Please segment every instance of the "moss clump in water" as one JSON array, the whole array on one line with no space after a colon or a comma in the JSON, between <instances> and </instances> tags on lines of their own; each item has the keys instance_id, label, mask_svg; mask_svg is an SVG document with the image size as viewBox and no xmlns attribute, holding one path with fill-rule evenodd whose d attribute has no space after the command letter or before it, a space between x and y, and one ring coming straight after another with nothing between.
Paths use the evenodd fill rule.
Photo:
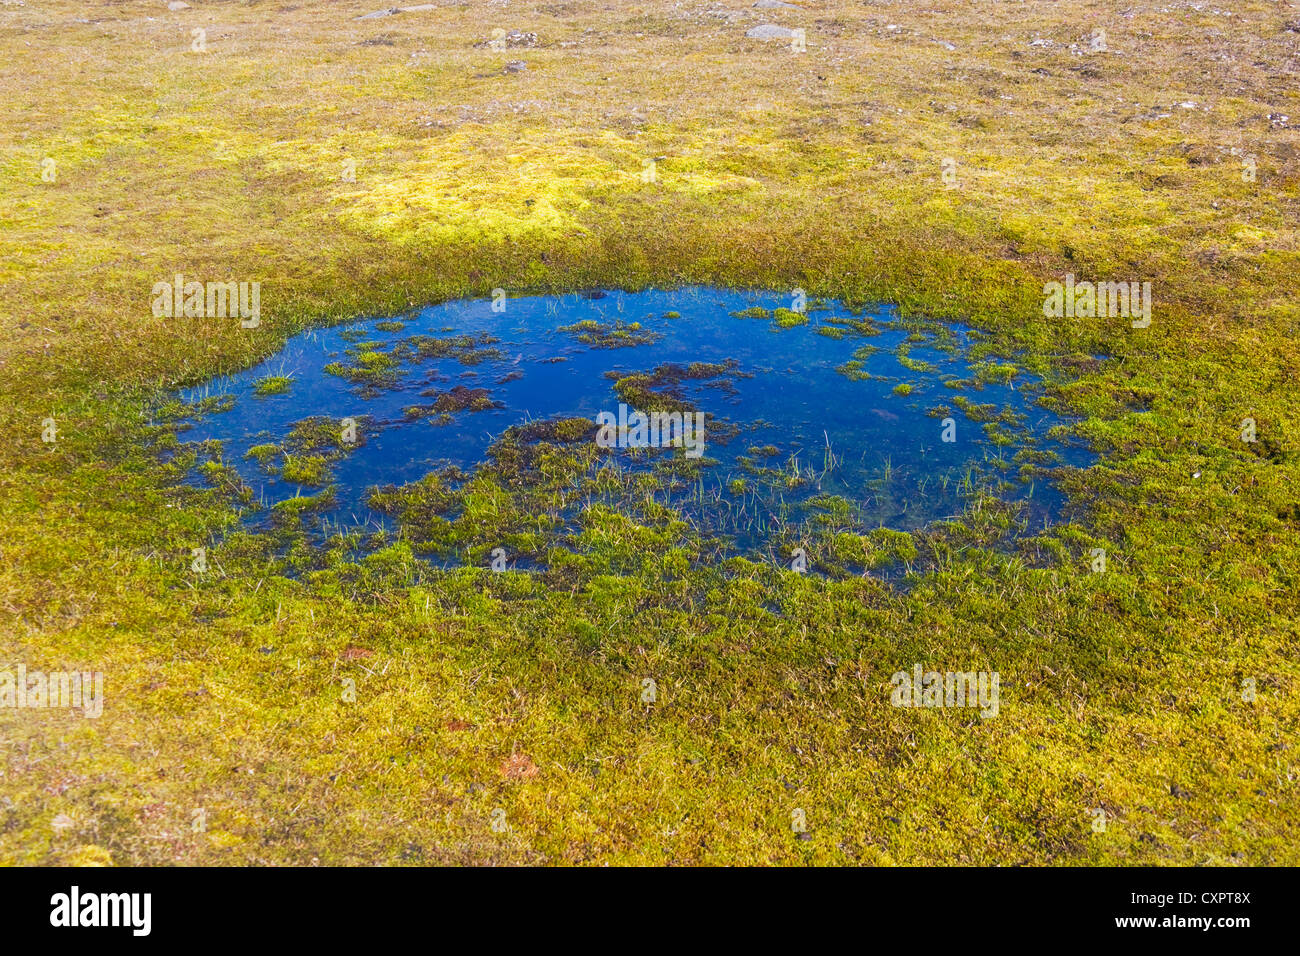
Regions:
<instances>
[{"instance_id":1,"label":"moss clump in water","mask_svg":"<svg viewBox=\"0 0 1300 956\"><path fill-rule=\"evenodd\" d=\"M637 373L617 378L613 389L621 400L630 406L645 411L689 411L693 408L683 397L681 386L683 382L714 380L713 384L725 388L733 377L743 376L735 359L722 363L694 362L687 366L669 363L660 366L648 373Z\"/></svg>"},{"instance_id":2,"label":"moss clump in water","mask_svg":"<svg viewBox=\"0 0 1300 956\"><path fill-rule=\"evenodd\" d=\"M454 413L464 411L476 412L504 408L503 403L492 399L488 390L484 388L473 388L463 385L458 385L446 391L428 390L420 393L427 397L435 397L435 401L430 405L409 406L404 411L407 416L412 418L438 416L449 416Z\"/></svg>"},{"instance_id":3,"label":"moss clump in water","mask_svg":"<svg viewBox=\"0 0 1300 956\"><path fill-rule=\"evenodd\" d=\"M348 351L352 358L352 363L333 362L326 365L323 371L344 379L354 384L366 386L371 388L388 387L395 385L398 379L397 370L399 361L392 355L376 349L366 348Z\"/></svg>"},{"instance_id":4,"label":"moss clump in water","mask_svg":"<svg viewBox=\"0 0 1300 956\"><path fill-rule=\"evenodd\" d=\"M490 347L499 340L485 333L475 335L463 334L441 338L425 335L412 336L394 347L394 355L404 360L417 360L453 358L462 365L468 366L477 365L484 361L504 358L503 353L498 349Z\"/></svg>"},{"instance_id":5,"label":"moss clump in water","mask_svg":"<svg viewBox=\"0 0 1300 956\"><path fill-rule=\"evenodd\" d=\"M292 376L282 375L270 375L260 379L254 384L253 391L256 396L267 396L287 393L293 381Z\"/></svg>"},{"instance_id":6,"label":"moss clump in water","mask_svg":"<svg viewBox=\"0 0 1300 956\"><path fill-rule=\"evenodd\" d=\"M588 319L566 326L561 326L558 330L572 335L577 341L598 348L608 349L635 346L657 342L662 338L662 334L644 329L638 322L609 324Z\"/></svg>"},{"instance_id":7,"label":"moss clump in water","mask_svg":"<svg viewBox=\"0 0 1300 956\"><path fill-rule=\"evenodd\" d=\"M1019 372L1018 366L1008 364L1000 364L992 362L983 362L975 366L975 377L977 381L984 383L1009 384Z\"/></svg>"},{"instance_id":8,"label":"moss clump in water","mask_svg":"<svg viewBox=\"0 0 1300 956\"><path fill-rule=\"evenodd\" d=\"M271 522L280 527L301 525L306 516L313 513L328 510L335 505L335 496L333 490L328 488L314 496L299 496L276 503L271 510Z\"/></svg>"},{"instance_id":9,"label":"moss clump in water","mask_svg":"<svg viewBox=\"0 0 1300 956\"><path fill-rule=\"evenodd\" d=\"M255 459L266 471L279 473L284 480L300 485L319 486L328 483L331 465L345 456L361 443L363 419L357 421L355 429L346 427L342 422L319 416L302 420L295 424L281 446L266 444L255 446L248 451L245 457ZM277 455L283 455L278 469L273 463ZM355 433L355 440L348 440Z\"/></svg>"},{"instance_id":10,"label":"moss clump in water","mask_svg":"<svg viewBox=\"0 0 1300 956\"><path fill-rule=\"evenodd\" d=\"M280 447L275 444L262 444L251 447L245 454L246 458L257 461L261 465L265 466L273 459L280 454Z\"/></svg>"},{"instance_id":11,"label":"moss clump in water","mask_svg":"<svg viewBox=\"0 0 1300 956\"><path fill-rule=\"evenodd\" d=\"M280 473L283 479L292 483L313 486L324 485L328 478L330 460L324 457L316 456L302 456L286 455Z\"/></svg>"}]
</instances>

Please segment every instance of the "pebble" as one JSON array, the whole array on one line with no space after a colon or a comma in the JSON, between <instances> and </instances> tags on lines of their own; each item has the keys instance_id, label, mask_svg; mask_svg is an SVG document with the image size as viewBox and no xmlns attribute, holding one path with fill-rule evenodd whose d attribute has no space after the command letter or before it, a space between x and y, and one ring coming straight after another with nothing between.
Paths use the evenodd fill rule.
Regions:
<instances>
[{"instance_id":1,"label":"pebble","mask_svg":"<svg viewBox=\"0 0 1300 956\"><path fill-rule=\"evenodd\" d=\"M765 41L775 39L793 39L795 35L794 30L772 24L762 24L747 31L746 37Z\"/></svg>"}]
</instances>

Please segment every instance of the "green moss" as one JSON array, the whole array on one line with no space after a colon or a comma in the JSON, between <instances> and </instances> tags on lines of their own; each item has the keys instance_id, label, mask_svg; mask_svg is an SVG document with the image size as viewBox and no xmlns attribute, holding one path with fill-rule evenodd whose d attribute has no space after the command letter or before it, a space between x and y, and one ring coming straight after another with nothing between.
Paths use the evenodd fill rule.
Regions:
<instances>
[{"instance_id":1,"label":"green moss","mask_svg":"<svg viewBox=\"0 0 1300 956\"><path fill-rule=\"evenodd\" d=\"M276 375L272 376L266 376L256 381L253 390L255 395L264 396L283 394L289 390L293 380L291 376Z\"/></svg>"},{"instance_id":2,"label":"green moss","mask_svg":"<svg viewBox=\"0 0 1300 956\"><path fill-rule=\"evenodd\" d=\"M663 17L585 9L578 47L550 44L504 99L475 17L440 16L437 58L337 40L408 28L357 20L350 5L283 6L269 56L260 5L221 5L235 43L208 38L221 70L178 69L174 55L122 57L123 38L151 50L151 28L116 19L89 29L21 29L1 38L12 77L40 77L40 111L5 131L4 330L0 520L4 659L55 667L84 662L111 675L105 720L65 720L53 710L8 718L2 861L20 864L511 864L1294 865L1300 857L1290 739L1300 717L1294 626L1300 550L1294 312L1300 293L1290 136L1260 119L1277 109L1277 17L1242 16L1215 41L1234 68L1197 76L1199 109L1154 113L1188 78L1187 8L1143 10L1140 70L1115 67L1013 42L981 6L948 8L944 25L980 56L976 78L918 33L879 47L879 6L842 5L808 36L830 29L838 52L815 65L829 96L808 98L805 68ZM494 444L495 481L440 475L401 494L401 542L367 530L306 546L312 505L286 505L270 532L239 531L244 494L218 459L206 462L201 488L184 481L200 452L150 426L218 411L232 400L215 394L183 411L165 390L256 365L294 332L491 292L717 284L875 303L975 326L986 360L1009 354L1049 379L1043 401L1081 421L1070 430L1101 453L1099 466L1059 477L1079 513L1030 537L1008 538L1017 514L975 494L906 545L855 534L840 562L824 525L805 543L817 574L789 572L789 554L719 562L629 478L601 472L592 443L515 432ZM185 265L200 278L263 278L262 323L151 320L144 292ZM997 719L888 706L888 675L915 665L999 671L1005 696ZM1045 319L1042 285L1065 275L1156 280L1154 322ZM420 557L536 548L558 536L541 570L445 569ZM1261 173L1249 183L1224 131L1242 130ZM960 189L939 190L936 156L960 158ZM735 110L730 81L763 91L763 110ZM63 425L57 446L37 445L32 424L53 413ZM481 362L490 345L435 346L449 361ZM1062 25L1088 22L1091 9L1069 0L1053 8ZM862 337L880 332L872 319L822 320ZM564 101L563 124L514 105ZM552 524L577 487L583 518ZM44 153L58 158L57 184L33 175ZM399 366L440 357L390 346ZM1265 426L1254 444L1237 437L1246 415ZM806 810L809 840L791 834L792 808ZM209 572L190 572L191 549L205 544ZM664 156L653 184L640 180L646 156ZM596 51L616 40L620 75ZM207 808L207 832L190 830L193 807ZM350 549L363 540L383 547L362 561ZM355 181L340 178L342 157L356 158ZM256 86L254 105L228 94Z\"/></svg>"},{"instance_id":3,"label":"green moss","mask_svg":"<svg viewBox=\"0 0 1300 956\"><path fill-rule=\"evenodd\" d=\"M999 364L991 362L984 362L976 365L974 369L977 381L986 383L1009 384L1018 374L1019 370L1016 366L1009 364Z\"/></svg>"},{"instance_id":4,"label":"green moss","mask_svg":"<svg viewBox=\"0 0 1300 956\"><path fill-rule=\"evenodd\" d=\"M264 466L281 453L278 445L274 444L260 444L252 447L246 453L244 457L255 460L260 464Z\"/></svg>"},{"instance_id":5,"label":"green moss","mask_svg":"<svg viewBox=\"0 0 1300 956\"><path fill-rule=\"evenodd\" d=\"M322 485L327 481L329 473L329 460L323 457L286 455L281 470L281 476L287 481L293 483L312 486Z\"/></svg>"},{"instance_id":6,"label":"green moss","mask_svg":"<svg viewBox=\"0 0 1300 956\"><path fill-rule=\"evenodd\" d=\"M638 322L626 323L601 323L594 320L583 320L575 324L559 327L558 331L570 333L580 342L605 349L628 347L652 343L662 338L662 334L644 329Z\"/></svg>"},{"instance_id":7,"label":"green moss","mask_svg":"<svg viewBox=\"0 0 1300 956\"><path fill-rule=\"evenodd\" d=\"M896 354L898 362L907 370L918 373L931 373L937 370L933 364L911 358L909 354L910 346L905 342L898 347Z\"/></svg>"}]
</instances>

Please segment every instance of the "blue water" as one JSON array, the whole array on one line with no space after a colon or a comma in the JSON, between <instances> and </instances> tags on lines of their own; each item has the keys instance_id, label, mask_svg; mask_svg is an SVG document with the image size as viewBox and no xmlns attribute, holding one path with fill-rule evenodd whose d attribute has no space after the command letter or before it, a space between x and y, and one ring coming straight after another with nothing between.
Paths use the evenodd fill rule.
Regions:
<instances>
[{"instance_id":1,"label":"blue water","mask_svg":"<svg viewBox=\"0 0 1300 956\"><path fill-rule=\"evenodd\" d=\"M756 547L779 520L804 520L824 510L825 495L842 496L852 506L852 527L911 530L961 513L976 487L1021 504L1025 524L1033 530L1055 519L1064 501L1043 472L1022 478L1013 457L1025 447L1053 454L1058 463L1088 465L1087 449L1054 439L1047 432L1063 420L1037 404L1033 377L1022 370L1010 381L951 389L944 382L973 378L970 331L950 325L910 343L909 359L934 366L930 371L905 368L894 350L915 336L887 305L855 313L833 302L808 310L808 325L779 330L770 319L734 317L751 306L790 308L789 295L693 288L673 291L618 292L506 299L505 312L494 312L490 300L448 302L405 315L401 331L378 329L379 318L301 334L259 366L182 392L184 402L222 393L234 398L230 410L195 417L185 440L221 439L226 460L253 490L257 510L246 518L252 525L265 521L271 504L322 490L272 476L244 455L252 446L282 442L295 423L313 416L362 419L363 442L331 466L336 505L323 516L331 526L392 526L366 504L369 488L413 482L450 464L469 472L486 460L488 447L507 427L529 421L617 412L620 400L607 373L649 372L666 363L737 363L735 371L719 379L681 381L677 394L690 406L720 418L716 441L706 429L705 468L698 478L664 498L709 532L734 535L738 547ZM396 365L392 381L370 388L324 371L331 362L353 363L359 342L389 353L418 334L439 339L468 334L496 339L473 348L499 351L466 365L453 356L423 359L409 355ZM449 421L407 415L404 410L437 401L424 391L442 392L459 385L485 389L497 408L453 411ZM559 328L586 320L612 325L640 323L642 343L618 348L595 348ZM1003 430L1014 442L1000 447L953 403L958 396L1020 417ZM287 393L256 395L254 384L269 374L293 377ZM645 468L646 455L611 448L603 460L623 467ZM942 419L928 413L939 404L950 407L957 441L944 443ZM836 371L866 345L856 379ZM781 471L782 477L755 475L742 459ZM869 320L882 330L869 336L843 322ZM777 454L754 456L751 447L773 446ZM843 338L823 336L818 328L841 329ZM895 394L899 382L912 386L910 395ZM743 492L731 485L736 477L747 480ZM739 433L723 443L727 427Z\"/></svg>"}]
</instances>

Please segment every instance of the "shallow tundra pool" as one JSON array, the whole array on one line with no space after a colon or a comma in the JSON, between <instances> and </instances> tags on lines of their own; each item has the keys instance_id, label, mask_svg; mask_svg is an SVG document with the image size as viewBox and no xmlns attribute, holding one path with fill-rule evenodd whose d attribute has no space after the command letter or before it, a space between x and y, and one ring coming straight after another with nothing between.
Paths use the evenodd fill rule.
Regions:
<instances>
[{"instance_id":1,"label":"shallow tundra pool","mask_svg":"<svg viewBox=\"0 0 1300 956\"><path fill-rule=\"evenodd\" d=\"M1064 500L1052 481L1056 468L1090 464L1091 454L1069 435L1069 423L1038 403L1042 385L1019 362L995 356L977 332L949 324L900 319L888 305L855 311L836 303L777 294L690 287L675 291L610 292L449 302L390 319L372 319L296 336L276 355L252 369L185 391L187 441L219 440L221 462L245 485L249 525L294 528L316 536L358 532L408 540L416 550L446 564L504 554L511 564L541 561L551 547L580 547L584 532L615 514L718 542L724 552L784 554L807 533L908 532L962 514L974 499L991 496L1012 504L1020 530L1036 530L1057 517Z\"/></svg>"}]
</instances>

